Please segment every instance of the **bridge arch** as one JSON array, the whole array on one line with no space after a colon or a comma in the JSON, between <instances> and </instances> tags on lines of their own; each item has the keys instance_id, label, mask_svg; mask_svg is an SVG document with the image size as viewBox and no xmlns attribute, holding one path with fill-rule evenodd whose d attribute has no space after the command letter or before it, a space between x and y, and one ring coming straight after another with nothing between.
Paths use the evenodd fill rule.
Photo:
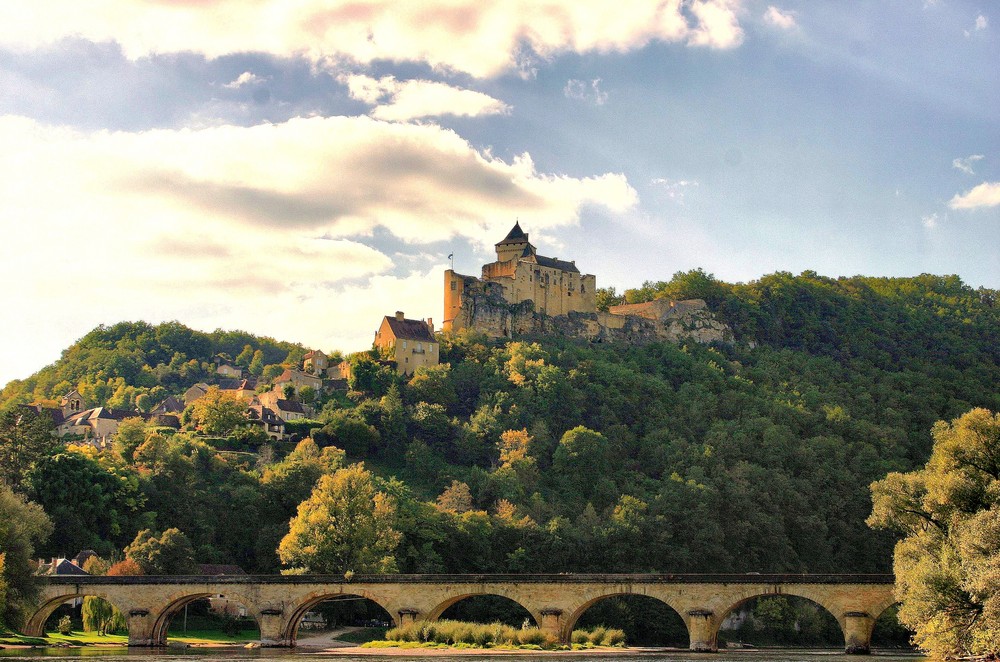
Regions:
<instances>
[{"instance_id":1,"label":"bridge arch","mask_svg":"<svg viewBox=\"0 0 1000 662\"><path fill-rule=\"evenodd\" d=\"M172 620L177 615L187 606L201 599L211 598L217 596L218 592L207 592L202 589L194 592L178 592L169 597L166 603L154 617L150 637L152 646L166 646L169 628ZM261 618L256 603L245 596L232 592L223 594L226 599L240 604L246 609L247 616L252 617L263 637Z\"/></svg>"},{"instance_id":2,"label":"bridge arch","mask_svg":"<svg viewBox=\"0 0 1000 662\"><path fill-rule=\"evenodd\" d=\"M806 601L817 606L836 621L842 634L846 637L847 632L845 626L845 611L842 605L828 596L819 594L806 585L784 585L779 592L769 589L745 590L729 597L729 604L714 615L712 626L712 645L716 646L722 624L731 613L737 610L751 600L762 598L791 597Z\"/></svg>"},{"instance_id":3,"label":"bridge arch","mask_svg":"<svg viewBox=\"0 0 1000 662\"><path fill-rule=\"evenodd\" d=\"M128 615L128 605L124 605L120 600L103 591L79 587L78 590L64 592L49 598L39 605L28 619L24 629L26 636L41 637L45 634L45 624L50 616L60 606L72 600L88 597L100 598L106 601L124 614Z\"/></svg>"},{"instance_id":4,"label":"bridge arch","mask_svg":"<svg viewBox=\"0 0 1000 662\"><path fill-rule=\"evenodd\" d=\"M331 599L347 597L359 597L371 601L383 609L390 617L395 625L400 625L400 616L399 611L388 599L369 590L359 587L352 587L348 590L314 591L297 600L291 607L281 633L281 638L288 646L294 646L298 635L299 626L306 613L314 609L323 602Z\"/></svg>"},{"instance_id":5,"label":"bridge arch","mask_svg":"<svg viewBox=\"0 0 1000 662\"><path fill-rule=\"evenodd\" d=\"M441 601L426 614L425 619L431 621L435 621L441 618L442 614L451 607L466 599L480 597L500 597L512 602L530 614L536 625L541 625L541 614L526 604L522 597L515 590L508 590L498 587L490 587L489 589L479 592L463 592L449 596Z\"/></svg>"},{"instance_id":6,"label":"bridge arch","mask_svg":"<svg viewBox=\"0 0 1000 662\"><path fill-rule=\"evenodd\" d=\"M666 607L680 618L684 625L686 631L688 627L686 619L680 609L668 599L662 596L639 591L617 590L591 596L584 602L577 605L565 618L560 630L560 638L564 641L568 641L580 618L592 607L605 600L618 597L634 597L652 600Z\"/></svg>"}]
</instances>

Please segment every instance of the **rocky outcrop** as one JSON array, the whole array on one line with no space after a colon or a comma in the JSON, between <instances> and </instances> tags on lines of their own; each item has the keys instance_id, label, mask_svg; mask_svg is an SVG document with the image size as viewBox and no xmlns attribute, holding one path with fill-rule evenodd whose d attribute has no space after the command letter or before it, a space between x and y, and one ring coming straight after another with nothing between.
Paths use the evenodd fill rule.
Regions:
<instances>
[{"instance_id":1,"label":"rocky outcrop","mask_svg":"<svg viewBox=\"0 0 1000 662\"><path fill-rule=\"evenodd\" d=\"M615 342L631 344L693 340L700 343L731 342L734 338L731 328L716 319L703 300L673 302L661 300L646 303L614 307L608 312L586 313L572 312L564 316L550 316L535 312L531 300L512 305L504 299L502 289L498 284L468 278L461 299L461 306L452 328L473 328L495 338L510 338L539 336L577 338L593 342Z\"/></svg>"}]
</instances>

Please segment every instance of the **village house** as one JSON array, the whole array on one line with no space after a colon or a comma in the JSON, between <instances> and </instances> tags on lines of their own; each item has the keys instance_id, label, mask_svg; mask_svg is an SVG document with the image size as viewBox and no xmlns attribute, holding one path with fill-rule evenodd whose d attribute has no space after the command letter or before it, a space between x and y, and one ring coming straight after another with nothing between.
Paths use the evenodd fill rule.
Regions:
<instances>
[{"instance_id":1,"label":"village house","mask_svg":"<svg viewBox=\"0 0 1000 662\"><path fill-rule=\"evenodd\" d=\"M314 350L305 354L303 361L303 371L314 376L322 378L326 376L327 372L330 367L329 358L325 353L319 350Z\"/></svg>"},{"instance_id":2,"label":"village house","mask_svg":"<svg viewBox=\"0 0 1000 662\"><path fill-rule=\"evenodd\" d=\"M397 311L394 316L385 316L375 336L374 346L383 351L384 355L392 357L398 373L406 375L412 374L417 367L426 367L439 365L439 344L434 335L433 320L414 320L406 319L402 311Z\"/></svg>"},{"instance_id":3,"label":"village house","mask_svg":"<svg viewBox=\"0 0 1000 662\"><path fill-rule=\"evenodd\" d=\"M183 412L185 408L185 404L175 397L171 395L166 398L151 410L150 414L154 416L161 415L168 415L179 414Z\"/></svg>"},{"instance_id":4,"label":"village house","mask_svg":"<svg viewBox=\"0 0 1000 662\"><path fill-rule=\"evenodd\" d=\"M322 379L311 374L296 370L286 369L283 373L276 378L273 383L273 387L281 391L287 386L291 385L297 394L303 387L308 386L314 389L317 393L321 392L323 385Z\"/></svg>"},{"instance_id":5,"label":"village house","mask_svg":"<svg viewBox=\"0 0 1000 662\"><path fill-rule=\"evenodd\" d=\"M260 425L263 431L272 439L278 441L284 440L286 437L284 426L284 420L279 416L270 408L261 404L253 404L248 407L247 416L249 423L256 425Z\"/></svg>"},{"instance_id":6,"label":"village house","mask_svg":"<svg viewBox=\"0 0 1000 662\"><path fill-rule=\"evenodd\" d=\"M227 378L232 378L239 379L243 377L243 372L240 368L228 363L222 363L216 367L215 371L217 374Z\"/></svg>"},{"instance_id":7,"label":"village house","mask_svg":"<svg viewBox=\"0 0 1000 662\"><path fill-rule=\"evenodd\" d=\"M196 383L187 389L183 395L183 401L185 406L189 405L204 396L207 392L209 387L208 384L202 383Z\"/></svg>"}]
</instances>

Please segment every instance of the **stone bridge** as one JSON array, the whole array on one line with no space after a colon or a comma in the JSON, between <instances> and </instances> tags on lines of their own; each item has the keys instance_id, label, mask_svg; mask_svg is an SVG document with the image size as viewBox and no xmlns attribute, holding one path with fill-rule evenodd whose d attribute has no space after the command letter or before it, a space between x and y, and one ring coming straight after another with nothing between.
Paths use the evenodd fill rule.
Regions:
<instances>
[{"instance_id":1,"label":"stone bridge","mask_svg":"<svg viewBox=\"0 0 1000 662\"><path fill-rule=\"evenodd\" d=\"M27 623L25 634L42 636L46 620L61 603L86 596L101 597L117 607L127 618L130 646L164 646L171 619L186 605L200 598L223 596L242 605L259 626L262 646L294 647L301 617L326 599L357 595L375 602L387 611L397 625L439 618L448 607L465 598L483 595L503 596L525 607L539 626L565 642L584 611L602 599L625 595L647 596L663 602L677 612L687 626L691 651L717 651L717 636L725 616L748 600L762 596L784 595L805 598L828 610L842 626L847 653L868 653L875 619L894 602L892 575L820 575L561 574L555 575L356 575L351 577L312 575L288 576L158 576L124 577L82 576L49 577L40 594L39 604Z\"/></svg>"}]
</instances>

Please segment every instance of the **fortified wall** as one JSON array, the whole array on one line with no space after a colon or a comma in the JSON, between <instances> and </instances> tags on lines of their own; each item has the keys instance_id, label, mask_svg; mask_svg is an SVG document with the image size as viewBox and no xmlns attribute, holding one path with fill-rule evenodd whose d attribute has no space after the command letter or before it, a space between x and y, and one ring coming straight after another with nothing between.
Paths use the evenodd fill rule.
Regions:
<instances>
[{"instance_id":1,"label":"fortified wall","mask_svg":"<svg viewBox=\"0 0 1000 662\"><path fill-rule=\"evenodd\" d=\"M507 237L496 245L498 261L483 266L481 278L446 270L444 282L444 330L471 328L495 338L506 338L540 336L576 338L596 342L617 342L635 344L665 341L676 342L689 339L702 343L733 341L732 329L715 318L703 300L673 301L662 300L611 307L607 312L596 310L596 278L592 275L581 274L574 263L540 256L517 223Z\"/></svg>"}]
</instances>

